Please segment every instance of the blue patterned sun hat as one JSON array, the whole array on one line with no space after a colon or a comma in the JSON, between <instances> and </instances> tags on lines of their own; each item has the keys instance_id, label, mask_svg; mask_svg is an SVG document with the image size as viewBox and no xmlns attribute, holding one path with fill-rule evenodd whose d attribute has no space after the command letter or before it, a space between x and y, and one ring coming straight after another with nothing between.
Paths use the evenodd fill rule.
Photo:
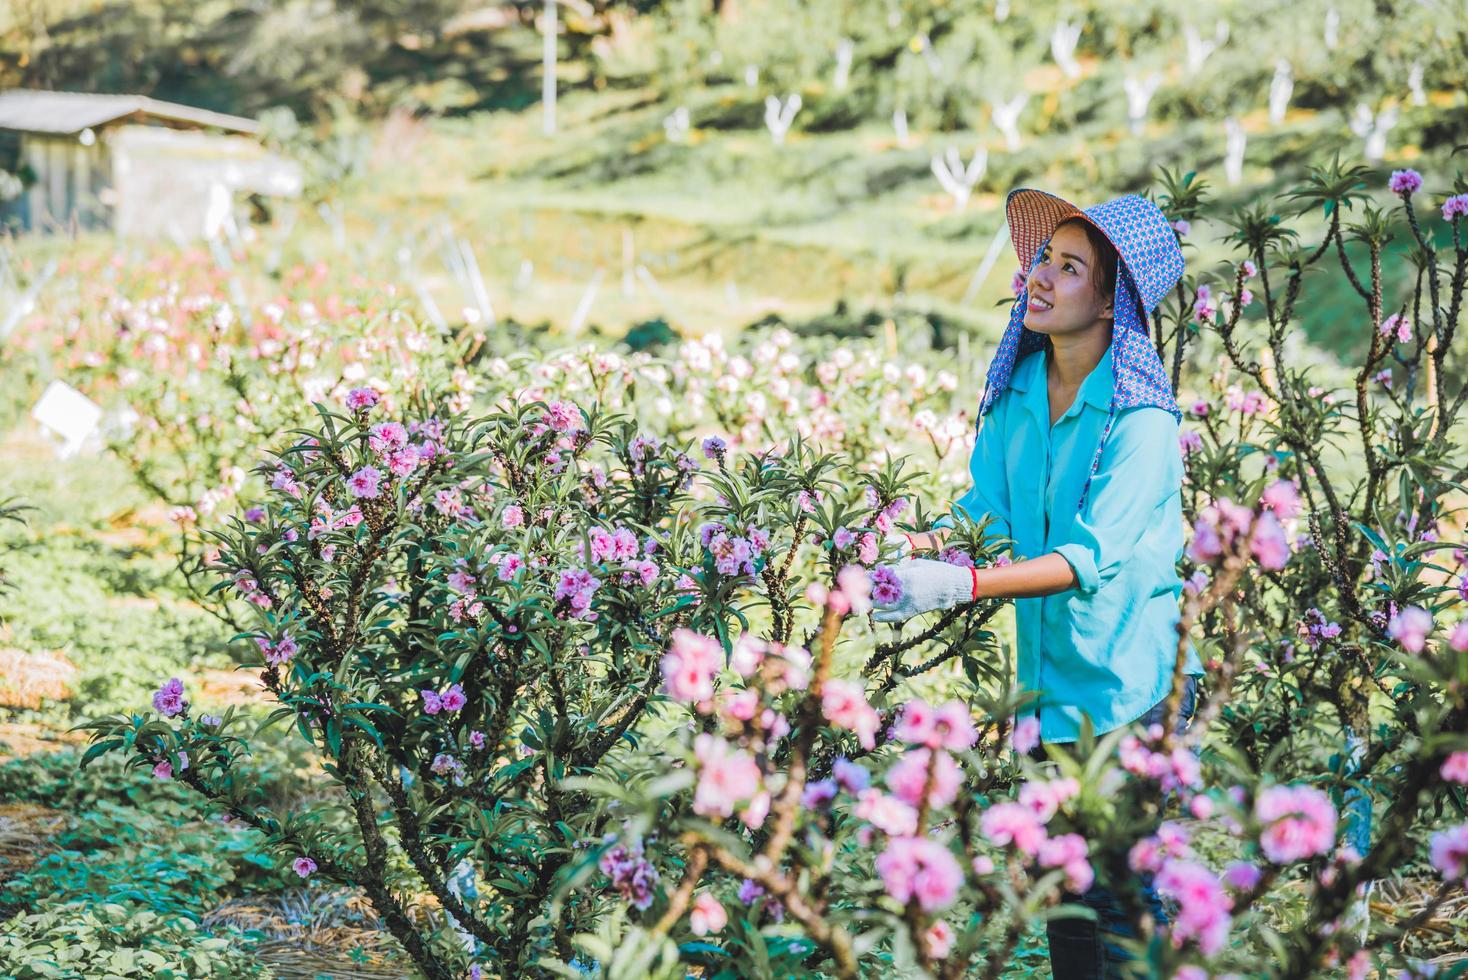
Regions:
<instances>
[{"instance_id":1,"label":"blue patterned sun hat","mask_svg":"<svg viewBox=\"0 0 1468 980\"><path fill-rule=\"evenodd\" d=\"M1182 419L1169 378L1149 334L1148 317L1181 276L1185 264L1175 231L1155 204L1136 194L1124 195L1083 210L1058 197L1036 189L1016 188L1006 198L1006 217L1021 269L1032 271L1042 249L1061 222L1074 216L1084 219L1100 230L1116 249L1119 257L1114 292L1112 345L1114 386L1109 417L1090 467L1091 476L1098 469L1107 438L1117 413L1128 408L1155 405ZM979 413L980 421L1009 384L1018 359L1044 347L1044 336L1023 326L1029 290L1020 291L1011 309L1010 320L988 371ZM1091 479L1089 475L1079 501L1084 506Z\"/></svg>"}]
</instances>

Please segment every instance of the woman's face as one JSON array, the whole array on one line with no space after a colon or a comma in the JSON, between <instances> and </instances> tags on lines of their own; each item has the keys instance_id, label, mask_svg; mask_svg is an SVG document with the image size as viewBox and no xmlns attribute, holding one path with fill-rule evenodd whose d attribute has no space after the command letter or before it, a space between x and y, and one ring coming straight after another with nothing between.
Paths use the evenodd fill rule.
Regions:
<instances>
[{"instance_id":1,"label":"woman's face","mask_svg":"<svg viewBox=\"0 0 1468 980\"><path fill-rule=\"evenodd\" d=\"M1024 325L1032 331L1052 336L1082 331L1092 327L1100 320L1110 320L1112 316L1111 299L1101 296L1092 284L1092 271L1098 259L1087 235L1075 224L1062 224L1040 252L1038 260L1027 281L1028 303L1024 313Z\"/></svg>"}]
</instances>

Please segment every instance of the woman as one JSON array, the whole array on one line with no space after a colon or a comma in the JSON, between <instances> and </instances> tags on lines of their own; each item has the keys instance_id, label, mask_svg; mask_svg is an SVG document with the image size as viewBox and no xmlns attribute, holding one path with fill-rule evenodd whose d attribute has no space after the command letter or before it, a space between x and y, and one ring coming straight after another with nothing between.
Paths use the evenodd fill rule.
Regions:
<instances>
[{"instance_id":1,"label":"woman","mask_svg":"<svg viewBox=\"0 0 1468 980\"><path fill-rule=\"evenodd\" d=\"M877 609L877 620L898 623L916 614L981 598L1016 599L1018 686L1039 696L1032 703L1043 743L1074 742L1087 718L1097 732L1161 720L1175 665L1181 580L1175 567L1183 548L1178 412L1170 383L1149 336L1147 316L1182 274L1183 260L1174 231L1155 204L1128 194L1083 211L1054 195L1020 187L1009 194L1005 210L1021 268L1029 270L987 378L970 468L974 486L953 507L968 520L991 518L986 540L1012 539L1016 560L1007 566L976 569L920 558L897 563L902 598ZM1052 964L1057 978L1118 977L1124 954L1089 921L1070 917L1049 925ZM1131 931L1114 896L1099 885L1079 899L1095 909L1106 932ZM1190 716L1200 663L1190 644L1181 728ZM937 547L944 532L909 536L914 549ZM1163 912L1147 879L1143 889L1158 918Z\"/></svg>"}]
</instances>

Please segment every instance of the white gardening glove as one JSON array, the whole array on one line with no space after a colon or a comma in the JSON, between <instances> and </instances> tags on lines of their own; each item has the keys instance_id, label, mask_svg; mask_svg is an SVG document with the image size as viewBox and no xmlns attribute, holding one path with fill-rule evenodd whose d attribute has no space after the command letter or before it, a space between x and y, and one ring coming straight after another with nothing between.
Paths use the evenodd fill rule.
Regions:
<instances>
[{"instance_id":1,"label":"white gardening glove","mask_svg":"<svg viewBox=\"0 0 1468 980\"><path fill-rule=\"evenodd\" d=\"M939 609L946 609L972 600L973 577L969 568L940 561L925 559L907 559L890 566L901 587L901 596L894 602L885 604L873 601L874 619L879 622L902 622L918 614Z\"/></svg>"},{"instance_id":2,"label":"white gardening glove","mask_svg":"<svg viewBox=\"0 0 1468 980\"><path fill-rule=\"evenodd\" d=\"M891 532L884 537L884 543L895 550L896 558L904 558L913 551L911 540L907 534L900 532Z\"/></svg>"}]
</instances>

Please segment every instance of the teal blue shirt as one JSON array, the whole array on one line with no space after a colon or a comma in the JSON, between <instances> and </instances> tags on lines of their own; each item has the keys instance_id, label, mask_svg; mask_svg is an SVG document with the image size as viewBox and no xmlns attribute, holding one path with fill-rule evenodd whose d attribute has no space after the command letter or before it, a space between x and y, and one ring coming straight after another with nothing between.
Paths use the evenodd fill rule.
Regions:
<instances>
[{"instance_id":1,"label":"teal blue shirt","mask_svg":"<svg viewBox=\"0 0 1468 980\"><path fill-rule=\"evenodd\" d=\"M1045 350L1035 351L1016 365L1009 387L997 397L977 436L969 465L974 486L954 504L954 511L975 521L992 514L989 536L1013 538L1015 560L1058 552L1073 568L1078 586L1054 595L1016 600L1018 686L1040 694L1041 739L1049 743L1077 740L1083 714L1089 716L1098 734L1135 721L1169 692L1176 653L1182 582L1176 567L1185 543L1181 499L1182 465L1176 419L1164 409L1147 406L1121 410L1115 419L1083 510L1076 507L1108 417L1113 385L1111 348L1083 382L1068 410L1051 427ZM1186 672L1203 673L1190 640Z\"/></svg>"}]
</instances>

